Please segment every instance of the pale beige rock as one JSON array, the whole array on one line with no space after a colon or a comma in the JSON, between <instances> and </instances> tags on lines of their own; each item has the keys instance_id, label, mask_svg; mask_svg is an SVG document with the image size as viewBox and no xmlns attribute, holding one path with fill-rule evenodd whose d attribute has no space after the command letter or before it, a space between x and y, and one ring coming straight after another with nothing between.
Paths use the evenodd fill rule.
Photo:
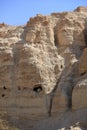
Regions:
<instances>
[{"instance_id":1,"label":"pale beige rock","mask_svg":"<svg viewBox=\"0 0 87 130\"><path fill-rule=\"evenodd\" d=\"M73 12L54 13L48 16L38 15L35 17L30 19L25 26L11 26L0 24L0 91L0 103L2 107L11 107L15 106L15 108L20 107L30 108L29 110L29 114L32 115L32 113L37 114L46 114L44 99L44 94L50 94L53 90L58 80L60 81L57 86L58 88L55 95L53 112L58 111L64 111L66 106L65 96L67 89L69 93L74 87L73 94L73 108L77 109L87 107L86 99L87 99L87 61L87 41L86 37L87 33L87 16L86 7L81 7ZM34 87L41 86L43 90L39 95L37 92L38 98L35 94Z\"/></svg>"}]
</instances>

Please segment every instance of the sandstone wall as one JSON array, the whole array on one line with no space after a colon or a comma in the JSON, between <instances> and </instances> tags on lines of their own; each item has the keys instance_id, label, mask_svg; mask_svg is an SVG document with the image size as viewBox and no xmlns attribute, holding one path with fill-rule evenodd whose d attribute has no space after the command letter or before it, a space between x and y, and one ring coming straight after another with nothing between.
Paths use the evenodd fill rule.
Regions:
<instances>
[{"instance_id":1,"label":"sandstone wall","mask_svg":"<svg viewBox=\"0 0 87 130\"><path fill-rule=\"evenodd\" d=\"M46 113L45 106L45 94L51 93L55 86L58 79L61 79L58 85L58 90L55 95L53 108L53 112L65 110L65 100L63 96L64 92L72 86L74 86L73 95L73 108L87 107L86 99L87 99L87 61L87 39L86 34L87 34L86 30L87 26L87 14L83 6L82 8L76 10L72 12L53 13L49 16L43 16L39 14L35 17L30 19L25 26L14 26L16 27L0 24L0 100L1 108L5 107L9 107L20 108L27 108L31 114L33 108L33 113L40 113L43 109L43 113ZM33 89L39 86L43 90L39 93L35 93Z\"/></svg>"}]
</instances>

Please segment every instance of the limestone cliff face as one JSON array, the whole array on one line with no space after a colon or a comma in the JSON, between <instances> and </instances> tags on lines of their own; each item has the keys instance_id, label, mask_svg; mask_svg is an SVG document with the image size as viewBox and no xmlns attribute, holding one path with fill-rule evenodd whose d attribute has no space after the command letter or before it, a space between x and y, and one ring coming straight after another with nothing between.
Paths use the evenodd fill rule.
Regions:
<instances>
[{"instance_id":1,"label":"limestone cliff face","mask_svg":"<svg viewBox=\"0 0 87 130\"><path fill-rule=\"evenodd\" d=\"M73 105L78 106L78 104L82 107L87 107L87 102L83 99L87 99L87 11L87 7L79 7L74 12L53 13L49 16L43 16L39 14L35 17L30 19L25 26L9 26L4 24L0 24L0 103L3 107L6 106L11 106L15 103L15 106L26 107L31 107L35 102L36 98L34 94L34 90L35 86L40 86L43 90L39 96L43 98L43 95L52 92L55 86L58 79L60 79L58 85L58 92L63 92L73 86L74 87L73 96ZM40 103L36 103L35 105L39 105L40 108L44 106L40 97ZM84 103L78 102L78 99L80 102L82 96ZM57 95L58 100L63 100ZM54 106L57 102L56 99L55 97L55 101ZM61 104L61 101L57 101ZM32 104L30 103L32 99ZM79 97L76 99L74 98ZM58 106L55 107L58 108Z\"/></svg>"}]
</instances>

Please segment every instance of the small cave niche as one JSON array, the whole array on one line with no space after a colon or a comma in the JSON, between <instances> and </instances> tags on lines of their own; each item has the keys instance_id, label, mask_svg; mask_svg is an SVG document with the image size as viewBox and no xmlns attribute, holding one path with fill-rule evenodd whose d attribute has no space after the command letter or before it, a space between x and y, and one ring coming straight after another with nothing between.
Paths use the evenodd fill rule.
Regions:
<instances>
[{"instance_id":1,"label":"small cave niche","mask_svg":"<svg viewBox=\"0 0 87 130\"><path fill-rule=\"evenodd\" d=\"M2 94L1 97L5 97L5 94Z\"/></svg>"},{"instance_id":2,"label":"small cave niche","mask_svg":"<svg viewBox=\"0 0 87 130\"><path fill-rule=\"evenodd\" d=\"M62 70L63 66L63 65L60 66Z\"/></svg>"},{"instance_id":3,"label":"small cave niche","mask_svg":"<svg viewBox=\"0 0 87 130\"><path fill-rule=\"evenodd\" d=\"M27 90L27 87L24 87L23 90Z\"/></svg>"},{"instance_id":4,"label":"small cave niche","mask_svg":"<svg viewBox=\"0 0 87 130\"><path fill-rule=\"evenodd\" d=\"M20 85L19 87L18 85L18 91L22 90L21 89Z\"/></svg>"},{"instance_id":5,"label":"small cave niche","mask_svg":"<svg viewBox=\"0 0 87 130\"><path fill-rule=\"evenodd\" d=\"M18 86L17 89L19 91L27 90L27 87L22 87Z\"/></svg>"},{"instance_id":6,"label":"small cave niche","mask_svg":"<svg viewBox=\"0 0 87 130\"><path fill-rule=\"evenodd\" d=\"M3 89L6 90L7 89L6 86L3 86Z\"/></svg>"},{"instance_id":7,"label":"small cave niche","mask_svg":"<svg viewBox=\"0 0 87 130\"><path fill-rule=\"evenodd\" d=\"M38 84L39 85L35 85L33 88L33 90L35 93L39 93L38 94L43 91L42 85Z\"/></svg>"}]
</instances>

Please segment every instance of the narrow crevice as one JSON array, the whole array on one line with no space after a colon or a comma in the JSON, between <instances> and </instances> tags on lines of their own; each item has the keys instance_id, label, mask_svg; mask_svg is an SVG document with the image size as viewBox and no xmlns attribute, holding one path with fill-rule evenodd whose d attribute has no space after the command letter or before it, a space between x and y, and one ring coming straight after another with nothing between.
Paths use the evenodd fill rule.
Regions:
<instances>
[{"instance_id":1,"label":"narrow crevice","mask_svg":"<svg viewBox=\"0 0 87 130\"><path fill-rule=\"evenodd\" d=\"M79 75L82 76L86 74L86 71L82 73Z\"/></svg>"},{"instance_id":2,"label":"narrow crevice","mask_svg":"<svg viewBox=\"0 0 87 130\"><path fill-rule=\"evenodd\" d=\"M86 27L83 31L84 35L84 38L86 46L87 48L87 29Z\"/></svg>"},{"instance_id":3,"label":"narrow crevice","mask_svg":"<svg viewBox=\"0 0 87 130\"><path fill-rule=\"evenodd\" d=\"M58 49L58 43L59 43L57 35L58 29L59 28L55 26L54 29L54 44Z\"/></svg>"},{"instance_id":4,"label":"narrow crevice","mask_svg":"<svg viewBox=\"0 0 87 130\"><path fill-rule=\"evenodd\" d=\"M54 35L54 43L57 48L58 46L58 40L56 35Z\"/></svg>"}]
</instances>

